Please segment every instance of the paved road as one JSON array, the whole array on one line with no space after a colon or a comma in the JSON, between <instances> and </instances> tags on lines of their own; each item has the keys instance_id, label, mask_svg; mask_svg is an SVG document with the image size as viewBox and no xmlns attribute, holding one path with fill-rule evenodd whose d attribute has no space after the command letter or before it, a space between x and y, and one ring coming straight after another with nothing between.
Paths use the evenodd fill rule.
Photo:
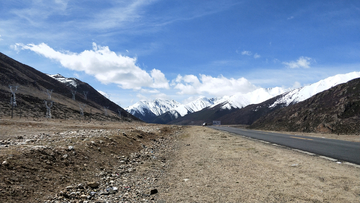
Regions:
<instances>
[{"instance_id":1,"label":"paved road","mask_svg":"<svg viewBox=\"0 0 360 203\"><path fill-rule=\"evenodd\" d=\"M346 161L357 164L360 164L360 143L358 142L343 141L339 140L311 137L295 135L291 135L278 133L274 133L252 130L221 126L211 126L212 128L229 132L257 139L262 140L297 149L329 157L343 161Z\"/></svg>"}]
</instances>

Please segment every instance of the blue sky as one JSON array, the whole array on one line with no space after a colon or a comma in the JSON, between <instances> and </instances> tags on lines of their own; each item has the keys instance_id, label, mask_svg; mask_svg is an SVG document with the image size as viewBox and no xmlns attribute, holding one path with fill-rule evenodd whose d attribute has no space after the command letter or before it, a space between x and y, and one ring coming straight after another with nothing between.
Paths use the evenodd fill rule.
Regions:
<instances>
[{"instance_id":1,"label":"blue sky","mask_svg":"<svg viewBox=\"0 0 360 203\"><path fill-rule=\"evenodd\" d=\"M59 73L67 77L76 77L88 83L98 90L106 93L110 99L124 107L128 106L142 99L165 98L183 102L200 96L215 97L234 94L238 92L246 93L260 87L266 88L277 87L291 88L313 83L330 76L360 70L360 1L310 0L295 1L281 0L225 0L221 1L209 0L101 0L79 0L75 1L63 0L1 0L0 5L0 51L5 54L23 63L49 74Z\"/></svg>"}]
</instances>

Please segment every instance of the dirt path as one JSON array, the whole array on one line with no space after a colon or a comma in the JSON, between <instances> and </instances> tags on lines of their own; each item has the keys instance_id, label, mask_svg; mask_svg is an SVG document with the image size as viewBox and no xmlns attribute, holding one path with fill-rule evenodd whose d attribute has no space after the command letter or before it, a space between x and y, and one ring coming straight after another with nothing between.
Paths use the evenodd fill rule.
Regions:
<instances>
[{"instance_id":1,"label":"dirt path","mask_svg":"<svg viewBox=\"0 0 360 203\"><path fill-rule=\"evenodd\" d=\"M319 157L304 154L288 149L267 144L204 127L188 127L178 141L178 150L170 160L170 165L166 172L166 175L159 180L159 202L360 202L360 168L340 163L333 162Z\"/></svg>"}]
</instances>

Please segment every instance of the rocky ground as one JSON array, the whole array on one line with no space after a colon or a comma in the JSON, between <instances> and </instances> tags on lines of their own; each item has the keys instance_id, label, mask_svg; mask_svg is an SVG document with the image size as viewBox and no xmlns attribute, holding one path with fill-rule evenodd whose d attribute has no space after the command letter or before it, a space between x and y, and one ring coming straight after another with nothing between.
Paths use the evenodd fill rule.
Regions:
<instances>
[{"instance_id":1,"label":"rocky ground","mask_svg":"<svg viewBox=\"0 0 360 203\"><path fill-rule=\"evenodd\" d=\"M0 123L0 196L1 202L154 202L326 202L360 202L360 168L350 164L330 161L317 156L311 156L290 149L272 145L204 127L190 127L163 125L154 125L132 122L93 122L89 123L74 121L42 121L10 120L2 119Z\"/></svg>"},{"instance_id":2,"label":"rocky ground","mask_svg":"<svg viewBox=\"0 0 360 203\"><path fill-rule=\"evenodd\" d=\"M48 121L37 122L1 120L0 124L2 131L0 135L0 172L2 180L0 184L0 196L1 202L154 202L158 192L158 181L162 176L168 166L167 158L172 152L173 146L172 142L182 131L182 127L173 126L150 125L142 123L130 123L126 122L120 123L92 123Z\"/></svg>"}]
</instances>

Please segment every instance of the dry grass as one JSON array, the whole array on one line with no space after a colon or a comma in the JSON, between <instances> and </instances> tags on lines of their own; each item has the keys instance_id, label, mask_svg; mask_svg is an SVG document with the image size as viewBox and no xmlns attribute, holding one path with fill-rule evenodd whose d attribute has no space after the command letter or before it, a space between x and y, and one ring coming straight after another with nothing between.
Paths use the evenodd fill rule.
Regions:
<instances>
[{"instance_id":1,"label":"dry grass","mask_svg":"<svg viewBox=\"0 0 360 203\"><path fill-rule=\"evenodd\" d=\"M333 162L314 156L307 155L285 148L272 146L271 144L266 144L212 129L200 127L190 127L183 133L191 135L185 139L179 139L177 154L172 159L172 168L166 172L166 176L159 184L164 186L160 191L160 199L169 202L342 202L360 202L360 169L346 164Z\"/></svg>"}]
</instances>

